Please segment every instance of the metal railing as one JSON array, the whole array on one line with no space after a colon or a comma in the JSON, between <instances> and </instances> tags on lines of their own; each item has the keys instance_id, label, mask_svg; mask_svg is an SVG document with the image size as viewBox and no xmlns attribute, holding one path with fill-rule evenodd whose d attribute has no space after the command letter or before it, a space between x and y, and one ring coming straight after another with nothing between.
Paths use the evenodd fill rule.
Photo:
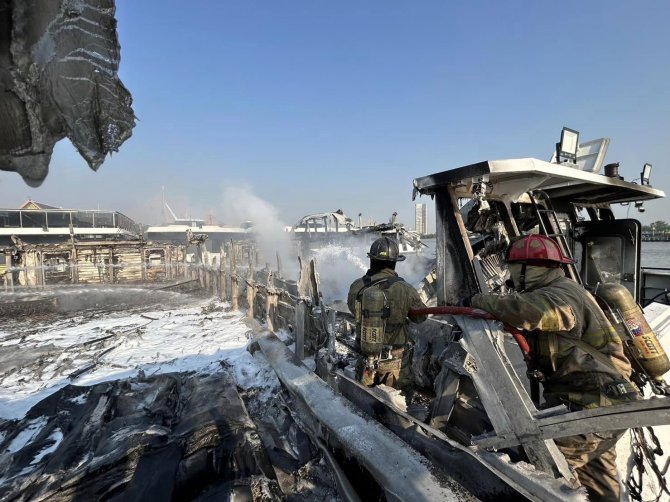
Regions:
<instances>
[{"instance_id":1,"label":"metal railing","mask_svg":"<svg viewBox=\"0 0 670 502\"><path fill-rule=\"evenodd\" d=\"M139 226L130 218L116 211L88 210L0 210L0 228L67 228L71 226L77 228L116 228L133 233L139 233Z\"/></svg>"}]
</instances>

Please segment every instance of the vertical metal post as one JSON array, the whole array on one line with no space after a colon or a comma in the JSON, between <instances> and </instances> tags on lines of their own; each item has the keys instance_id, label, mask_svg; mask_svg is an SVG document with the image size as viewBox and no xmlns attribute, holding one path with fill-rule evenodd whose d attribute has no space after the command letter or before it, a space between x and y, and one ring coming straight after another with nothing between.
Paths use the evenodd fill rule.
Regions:
<instances>
[{"instance_id":1,"label":"vertical metal post","mask_svg":"<svg viewBox=\"0 0 670 502\"><path fill-rule=\"evenodd\" d=\"M466 229L459 211L456 199L448 188L437 192L435 196L437 243L437 305L455 305L463 298L479 292L479 288L472 263L473 255L469 242Z\"/></svg>"}]
</instances>

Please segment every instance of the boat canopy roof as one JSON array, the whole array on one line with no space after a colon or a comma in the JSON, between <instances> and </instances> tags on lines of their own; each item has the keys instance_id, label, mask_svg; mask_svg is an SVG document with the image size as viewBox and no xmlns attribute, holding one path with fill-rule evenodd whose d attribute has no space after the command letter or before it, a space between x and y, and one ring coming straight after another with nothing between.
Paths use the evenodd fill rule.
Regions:
<instances>
[{"instance_id":1,"label":"boat canopy roof","mask_svg":"<svg viewBox=\"0 0 670 502\"><path fill-rule=\"evenodd\" d=\"M296 227L303 226L308 222L321 220L331 218L344 227L348 226L353 226L353 221L340 210L335 211L322 213L311 214L303 217L293 226Z\"/></svg>"},{"instance_id":2,"label":"boat canopy roof","mask_svg":"<svg viewBox=\"0 0 670 502\"><path fill-rule=\"evenodd\" d=\"M219 225L211 225L193 226L181 224L171 224L167 225L147 227L146 231L148 233L175 233L184 234L188 230L213 234L224 233L251 233L252 229L248 227L225 226Z\"/></svg>"},{"instance_id":3,"label":"boat canopy roof","mask_svg":"<svg viewBox=\"0 0 670 502\"><path fill-rule=\"evenodd\" d=\"M486 183L486 197L514 202L530 190L542 190L553 199L564 199L581 206L599 206L615 203L647 200L665 197L665 193L648 185L641 185L618 178L581 170L565 164L556 164L532 158L490 160L429 175L414 180L414 194L433 195L451 186L458 198L469 198L473 196L473 187L479 183Z\"/></svg>"}]
</instances>

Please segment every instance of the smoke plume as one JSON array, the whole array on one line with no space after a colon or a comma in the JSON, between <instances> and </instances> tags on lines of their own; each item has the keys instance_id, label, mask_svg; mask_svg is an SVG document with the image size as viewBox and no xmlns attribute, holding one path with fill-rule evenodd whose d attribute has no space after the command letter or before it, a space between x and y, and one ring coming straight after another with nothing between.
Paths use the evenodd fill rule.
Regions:
<instances>
[{"instance_id":1,"label":"smoke plume","mask_svg":"<svg viewBox=\"0 0 670 502\"><path fill-rule=\"evenodd\" d=\"M229 186L224 189L223 198L223 210L227 221L238 223L251 220L258 248L261 254L261 265L265 262L269 263L272 269L277 269L276 258L278 252L282 262L283 274L288 278L297 278L298 266L297 258L298 254L291 241L290 234L284 231L286 223L281 220L278 210L273 205L254 194L251 186Z\"/></svg>"}]
</instances>

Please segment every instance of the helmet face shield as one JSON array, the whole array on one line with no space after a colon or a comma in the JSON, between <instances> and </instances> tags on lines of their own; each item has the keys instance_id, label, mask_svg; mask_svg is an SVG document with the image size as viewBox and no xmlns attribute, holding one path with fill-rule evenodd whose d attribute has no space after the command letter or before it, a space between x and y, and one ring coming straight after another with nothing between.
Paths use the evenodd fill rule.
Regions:
<instances>
[{"instance_id":1,"label":"helmet face shield","mask_svg":"<svg viewBox=\"0 0 670 502\"><path fill-rule=\"evenodd\" d=\"M405 260L405 256L399 254L399 250L397 242L393 239L388 237L380 237L373 242L367 256L374 260L396 262Z\"/></svg>"}]
</instances>

